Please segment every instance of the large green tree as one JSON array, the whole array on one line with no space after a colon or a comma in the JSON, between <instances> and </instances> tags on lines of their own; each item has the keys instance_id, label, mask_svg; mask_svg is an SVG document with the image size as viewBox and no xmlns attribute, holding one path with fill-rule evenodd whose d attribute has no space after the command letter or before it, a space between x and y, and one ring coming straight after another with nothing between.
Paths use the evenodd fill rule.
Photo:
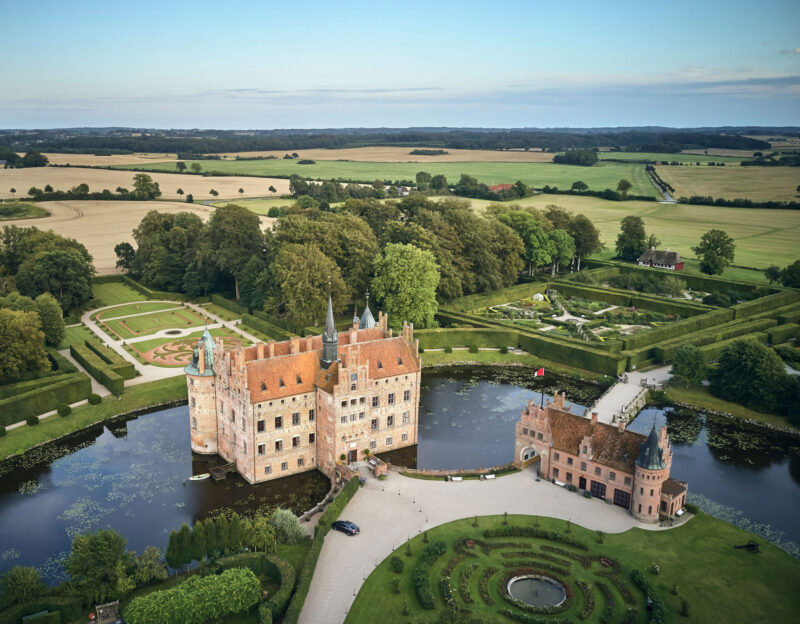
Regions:
<instances>
[{"instance_id":1,"label":"large green tree","mask_svg":"<svg viewBox=\"0 0 800 624\"><path fill-rule=\"evenodd\" d=\"M800 260L798 260L788 266L780 272L780 280L783 285L787 287L800 288Z\"/></svg>"},{"instance_id":2,"label":"large green tree","mask_svg":"<svg viewBox=\"0 0 800 624\"><path fill-rule=\"evenodd\" d=\"M33 600L41 596L47 590L40 577L39 572L33 567L14 566L0 577L0 596L2 596L2 603L6 606L10 606Z\"/></svg>"},{"instance_id":3,"label":"large green tree","mask_svg":"<svg viewBox=\"0 0 800 624\"><path fill-rule=\"evenodd\" d=\"M435 316L438 306L436 299L436 289L439 279L438 267L432 253L418 249L412 245L390 244L385 247L383 255L376 259L374 263L375 276L371 283L371 288L377 298L382 304L384 310L389 316L389 323L396 327L402 326L403 321L407 321L419 328L431 327L435 326Z\"/></svg>"},{"instance_id":4,"label":"large green tree","mask_svg":"<svg viewBox=\"0 0 800 624\"><path fill-rule=\"evenodd\" d=\"M125 594L130 586L127 570L134 565L133 554L125 550L126 541L118 532L108 529L103 529L91 534L78 535L74 538L70 552L64 564L64 568L71 577L70 582L87 601L93 604L100 604Z\"/></svg>"},{"instance_id":5,"label":"large green tree","mask_svg":"<svg viewBox=\"0 0 800 624\"><path fill-rule=\"evenodd\" d=\"M147 174L142 173L134 175L133 181L133 193L138 200L146 200L155 199L161 195L159 184L153 180L151 176Z\"/></svg>"},{"instance_id":6,"label":"large green tree","mask_svg":"<svg viewBox=\"0 0 800 624\"><path fill-rule=\"evenodd\" d=\"M620 229L616 242L616 250L617 256L625 260L631 261L635 261L647 250L645 228L643 220L639 217L634 215L630 215L623 218L621 222Z\"/></svg>"},{"instance_id":7,"label":"large green tree","mask_svg":"<svg viewBox=\"0 0 800 624\"><path fill-rule=\"evenodd\" d=\"M138 584L143 585L158 581L164 580L168 577L168 573L161 556L161 552L159 548L151 546L147 546L142 554L136 558L136 566L134 574L134 579Z\"/></svg>"},{"instance_id":8,"label":"large green tree","mask_svg":"<svg viewBox=\"0 0 800 624\"><path fill-rule=\"evenodd\" d=\"M62 310L58 301L49 293L43 293L36 298L35 302L36 310L39 315L46 342L50 346L57 347L65 337L65 325Z\"/></svg>"},{"instance_id":9,"label":"large green tree","mask_svg":"<svg viewBox=\"0 0 800 624\"><path fill-rule=\"evenodd\" d=\"M576 214L570 221L567 230L574 240L575 246L575 253L577 260L576 270L580 271L582 259L603 250L604 246L600 239L600 233L589 218L582 214Z\"/></svg>"},{"instance_id":10,"label":"large green tree","mask_svg":"<svg viewBox=\"0 0 800 624\"><path fill-rule=\"evenodd\" d=\"M21 266L16 278L18 288L21 293L34 298L43 293L49 292L57 299L62 309L69 311L80 307L92 298L92 282L94 270L91 264L78 254L72 251L56 249L52 251L43 251L26 259Z\"/></svg>"},{"instance_id":11,"label":"large green tree","mask_svg":"<svg viewBox=\"0 0 800 624\"><path fill-rule=\"evenodd\" d=\"M717 229L711 229L703 235L699 244L691 248L700 260L700 268L702 272L711 275L718 274L722 274L723 270L733 262L735 250L735 244L733 239L724 231Z\"/></svg>"},{"instance_id":12,"label":"large green tree","mask_svg":"<svg viewBox=\"0 0 800 624\"><path fill-rule=\"evenodd\" d=\"M556 229L549 232L548 235L554 246L555 251L552 257L552 276L556 273L562 264L569 263L575 254L575 245L574 241L567 231L563 229Z\"/></svg>"},{"instance_id":13,"label":"large green tree","mask_svg":"<svg viewBox=\"0 0 800 624\"><path fill-rule=\"evenodd\" d=\"M522 257L527 265L527 271L529 275L534 275L537 268L544 266L553 262L553 256L557 252L554 241L549 237L540 220L533 214L527 211L516 210L500 214L498 219L515 231L523 242L523 252Z\"/></svg>"},{"instance_id":14,"label":"large green tree","mask_svg":"<svg viewBox=\"0 0 800 624\"><path fill-rule=\"evenodd\" d=\"M708 368L707 365L705 355L699 348L693 345L683 345L676 350L673 356L671 373L673 378L688 385L692 385L700 383L706 377Z\"/></svg>"},{"instance_id":15,"label":"large green tree","mask_svg":"<svg viewBox=\"0 0 800 624\"><path fill-rule=\"evenodd\" d=\"M279 508L273 512L271 519L271 523L274 529L275 536L277 543L292 545L296 544L302 540L305 536L305 532L298 518L288 509Z\"/></svg>"},{"instance_id":16,"label":"large green tree","mask_svg":"<svg viewBox=\"0 0 800 624\"><path fill-rule=\"evenodd\" d=\"M240 274L240 292L243 304L249 308L259 309L263 306L267 293L260 288L260 280L262 273L269 270L266 264L259 256L254 255L247 261Z\"/></svg>"},{"instance_id":17,"label":"large green tree","mask_svg":"<svg viewBox=\"0 0 800 624\"><path fill-rule=\"evenodd\" d=\"M41 322L36 312L29 312L0 308L0 342L3 354L0 358L0 377L16 378L26 371L37 371L48 370L50 365L44 346L45 336L41 329Z\"/></svg>"},{"instance_id":18,"label":"large green tree","mask_svg":"<svg viewBox=\"0 0 800 624\"><path fill-rule=\"evenodd\" d=\"M204 523L202 521L198 521L192 526L191 537L191 548L192 558L198 561L202 561L206 556L207 549L206 530Z\"/></svg>"},{"instance_id":19,"label":"large green tree","mask_svg":"<svg viewBox=\"0 0 800 624\"><path fill-rule=\"evenodd\" d=\"M245 265L252 256L262 252L264 245L264 237L261 231L259 218L251 211L241 206L229 204L216 209L209 218L207 230L210 250L212 256L221 271L233 276L234 280L236 299L240 299L239 284L239 276Z\"/></svg>"}]
</instances>

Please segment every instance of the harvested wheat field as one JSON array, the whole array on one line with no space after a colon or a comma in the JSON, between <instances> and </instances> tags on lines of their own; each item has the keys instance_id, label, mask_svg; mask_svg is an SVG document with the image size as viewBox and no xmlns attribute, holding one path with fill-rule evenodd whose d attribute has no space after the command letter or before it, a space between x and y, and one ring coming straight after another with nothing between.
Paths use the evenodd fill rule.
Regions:
<instances>
[{"instance_id":1,"label":"harvested wheat field","mask_svg":"<svg viewBox=\"0 0 800 624\"><path fill-rule=\"evenodd\" d=\"M127 171L70 167L35 167L37 168L0 169L0 198L8 198L26 196L28 189L34 186L41 189L49 184L56 190L64 191L83 183L88 184L91 192L98 192L107 189L113 192L119 187L131 189L134 173ZM289 181L284 179L232 176L208 177L188 174L156 173L148 173L160 186L162 198L179 200L181 197L176 191L181 188L185 194L193 194L195 202L216 199L209 194L211 189L217 190L220 198L231 199L241 197L263 197L276 196L289 193ZM277 189L276 194L269 191L270 185ZM17 194L10 193L10 188L16 188ZM241 187L245 193L238 193Z\"/></svg>"},{"instance_id":2,"label":"harvested wheat field","mask_svg":"<svg viewBox=\"0 0 800 624\"><path fill-rule=\"evenodd\" d=\"M301 159L338 160L347 160L363 162L536 162L552 162L554 154L537 151L517 151L445 149L449 154L430 156L409 154L413 149L433 149L426 148L378 146L374 147L335 149L289 150L289 154L296 151ZM257 151L219 154L223 159L232 160L237 157L246 158L273 156L281 159L288 151ZM213 161L208 161L207 169L213 169Z\"/></svg>"},{"instance_id":3,"label":"harvested wheat field","mask_svg":"<svg viewBox=\"0 0 800 624\"><path fill-rule=\"evenodd\" d=\"M214 209L210 206L180 202L153 201L149 202L129 201L55 201L37 203L52 214L48 217L37 219L24 219L3 221L1 226L14 225L21 227L33 226L43 230L52 230L62 235L73 238L85 245L93 257L96 270L99 275L111 274L121 272L116 267L115 245L121 242L134 243L132 232L147 212L154 210L167 213L191 212L206 220ZM275 220L265 217L260 217L262 227L268 227Z\"/></svg>"},{"instance_id":4,"label":"harvested wheat field","mask_svg":"<svg viewBox=\"0 0 800 624\"><path fill-rule=\"evenodd\" d=\"M714 167L708 166L694 167L672 166L658 166L657 170L662 179L676 188L673 195L677 198L695 195L729 199L743 198L758 201L797 201L797 188L800 183L800 169L793 167L764 167L752 166L748 167L736 166Z\"/></svg>"},{"instance_id":5,"label":"harvested wheat field","mask_svg":"<svg viewBox=\"0 0 800 624\"><path fill-rule=\"evenodd\" d=\"M171 161L176 161L177 154L149 153L121 154L100 156L91 154L49 153L45 153L51 164L58 165L68 165L80 167L89 166L108 166L126 164L144 164L156 162Z\"/></svg>"},{"instance_id":6,"label":"harvested wheat field","mask_svg":"<svg viewBox=\"0 0 800 624\"><path fill-rule=\"evenodd\" d=\"M682 150L681 153L686 154L717 156L728 157L751 158L755 154L753 150L730 149L718 148L710 148L706 149L696 149Z\"/></svg>"}]
</instances>

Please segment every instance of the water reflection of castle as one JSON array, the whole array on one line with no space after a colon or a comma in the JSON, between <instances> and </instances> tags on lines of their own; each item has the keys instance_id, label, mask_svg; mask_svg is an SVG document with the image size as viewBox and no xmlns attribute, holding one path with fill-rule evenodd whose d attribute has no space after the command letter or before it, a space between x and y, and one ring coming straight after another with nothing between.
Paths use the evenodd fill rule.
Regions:
<instances>
[{"instance_id":1,"label":"water reflection of castle","mask_svg":"<svg viewBox=\"0 0 800 624\"><path fill-rule=\"evenodd\" d=\"M654 425L648 436L628 431L623 420L616 426L599 422L595 413L589 418L572 414L565 406L565 394L556 395L553 401L542 408L531 399L516 426L515 445L515 463L523 467L538 461L540 475L563 486L573 486L607 502L629 509L632 515L643 521L654 522L661 517L672 517L684 506L688 484L669 477L672 459L672 451L665 426L657 431Z\"/></svg>"}]
</instances>

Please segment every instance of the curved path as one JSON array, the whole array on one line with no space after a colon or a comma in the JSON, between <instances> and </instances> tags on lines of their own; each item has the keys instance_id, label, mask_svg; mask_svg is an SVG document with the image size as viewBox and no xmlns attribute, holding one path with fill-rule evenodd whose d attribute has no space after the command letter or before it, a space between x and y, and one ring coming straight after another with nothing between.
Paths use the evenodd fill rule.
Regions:
<instances>
[{"instance_id":1,"label":"curved path","mask_svg":"<svg viewBox=\"0 0 800 624\"><path fill-rule=\"evenodd\" d=\"M588 499L545 481L536 481L536 469L530 468L522 472L487 481L476 480L449 482L409 478L392 471L384 482L371 476L342 512L341 519L355 522L362 532L353 538L332 530L326 537L299 622L303 624L337 623L343 621L362 584L378 564L396 548L413 536L425 530L447 522L476 515L519 514L547 516L569 520L575 524L594 530L616 533L635 527L651 530L662 530L667 527L639 522L625 510L594 498ZM677 525L684 523L690 514L685 514Z\"/></svg>"}]
</instances>

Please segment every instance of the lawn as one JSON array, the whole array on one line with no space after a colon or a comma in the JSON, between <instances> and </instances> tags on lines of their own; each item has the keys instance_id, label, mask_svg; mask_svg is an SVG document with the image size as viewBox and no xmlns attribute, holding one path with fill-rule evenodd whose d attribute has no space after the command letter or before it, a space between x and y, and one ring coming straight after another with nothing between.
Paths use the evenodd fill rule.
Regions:
<instances>
[{"instance_id":1,"label":"lawn","mask_svg":"<svg viewBox=\"0 0 800 624\"><path fill-rule=\"evenodd\" d=\"M231 161L186 161L187 167L196 162L206 171L266 177L298 175L305 178L322 179L339 179L344 181L369 182L379 178L387 181L414 180L417 172L426 171L433 175L444 174L450 183L456 183L462 173L476 177L479 181L487 184L512 183L521 180L530 186L541 187L547 185L568 189L576 180L582 180L593 190L615 189L619 180L626 177L633 185L632 194L636 194L657 197L657 192L645 173L645 165L632 163L600 163L591 167L584 167L546 163L465 162L387 163L323 160L317 160L314 165L299 165L297 160L273 160ZM155 163L147 166L147 170L174 171L174 163ZM142 165L120 165L115 168L134 170L139 169Z\"/></svg>"},{"instance_id":2,"label":"lawn","mask_svg":"<svg viewBox=\"0 0 800 624\"><path fill-rule=\"evenodd\" d=\"M104 310L94 313L91 318L94 320L105 319L112 319L125 316L174 308L180 305L179 303L163 302L142 302L140 303L133 303Z\"/></svg>"},{"instance_id":3,"label":"lawn","mask_svg":"<svg viewBox=\"0 0 800 624\"><path fill-rule=\"evenodd\" d=\"M647 160L655 162L678 162L693 165L697 163L702 163L704 167L706 162L725 162L727 166L732 164L737 166L744 158L740 157L705 155L682 153L660 153L638 152L624 152L605 151L597 153L600 160Z\"/></svg>"},{"instance_id":4,"label":"lawn","mask_svg":"<svg viewBox=\"0 0 800 624\"><path fill-rule=\"evenodd\" d=\"M136 357L139 362L170 368L186 366L190 362L193 349L203 330L199 330L183 338L168 337L128 343L125 348ZM225 328L216 328L209 331L212 336L225 338L227 347L242 346L250 346L251 342L236 332Z\"/></svg>"},{"instance_id":5,"label":"lawn","mask_svg":"<svg viewBox=\"0 0 800 624\"><path fill-rule=\"evenodd\" d=\"M143 301L148 299L147 296L135 290L123 282L111 282L99 283L95 282L93 285L93 297L102 303L99 307L130 302Z\"/></svg>"},{"instance_id":6,"label":"lawn","mask_svg":"<svg viewBox=\"0 0 800 624\"><path fill-rule=\"evenodd\" d=\"M126 319L113 320L101 323L104 327L123 339L127 339L154 333L164 329L177 328L184 328L192 326L202 326L208 319L193 310L187 308L173 311L157 312L140 316L131 317Z\"/></svg>"},{"instance_id":7,"label":"lawn","mask_svg":"<svg viewBox=\"0 0 800 624\"><path fill-rule=\"evenodd\" d=\"M743 167L739 166L713 167L658 166L657 170L661 178L675 188L673 195L677 198L696 195L730 199L744 198L759 201L798 201L797 187L800 182L800 173L795 167Z\"/></svg>"},{"instance_id":8,"label":"lawn","mask_svg":"<svg viewBox=\"0 0 800 624\"><path fill-rule=\"evenodd\" d=\"M201 304L202 308L212 314L221 318L226 322L239 319L243 316L214 303L208 303L206 304Z\"/></svg>"},{"instance_id":9,"label":"lawn","mask_svg":"<svg viewBox=\"0 0 800 624\"><path fill-rule=\"evenodd\" d=\"M785 266L798 259L797 241L800 236L800 211L790 210L755 209L633 201L617 202L578 196L539 194L514 203L543 209L552 203L574 213L582 213L594 222L608 251L612 256L621 218L630 215L642 216L648 234L653 233L662 241L662 247L677 251L685 258L693 258L692 246L698 243L703 233L714 228L724 229L736 241L735 264L763 268L773 264ZM472 206L478 209L497 202L472 200Z\"/></svg>"},{"instance_id":10,"label":"lawn","mask_svg":"<svg viewBox=\"0 0 800 624\"><path fill-rule=\"evenodd\" d=\"M641 570L664 607L667 622L696 622L706 624L737 622L794 623L800 604L800 562L771 544L747 532L702 513L684 525L664 532L633 529L620 534L605 534L601 545L595 533L573 524L569 529L563 520L525 516L508 516L508 525L553 531L588 545L588 552L570 545L532 537L484 538L484 529L504 529L503 516L480 517L476 528L471 517L442 525L426 532L429 542L444 540L448 550L432 564L428 585L433 594L437 613L445 612L440 583L445 565L453 565L449 583L455 605L461 609L462 619L468 613L492 622L512 622L498 614L502 608L524 617L524 611L511 605L499 592L500 583L512 569L532 567L560 578L572 588L575 601L559 615L536 614L536 622L578 620L586 602L576 578L590 585L595 604L585 622L601 622L610 603L604 596L611 596L613 615L608 621L621 622L629 605L638 610L632 622L648 622L644 596L630 579L631 569ZM404 621L431 621L434 611L422 609L411 582L412 571L425 545L423 534L410 540L411 557L406 556L405 544L393 553L405 564L401 575L390 570L388 556L367 579L344 621L349 624ZM461 538L482 540L491 546L487 553L479 542L472 548L461 549L469 556L458 561L454 544ZM762 550L756 555L732 546L757 540ZM617 561L621 569L604 568L596 559L601 556ZM681 600L689 602L689 617L680 617ZM626 601L617 583L628 588L633 605ZM393 579L400 578L400 593L392 591ZM657 562L661 572L654 576L649 570ZM587 568L575 558L588 555ZM404 604L408 605L409 617L402 617ZM556 573L552 568L559 568L568 574ZM486 572L490 567L498 569L495 573ZM606 575L611 571L616 583ZM488 605L485 596L495 604ZM678 594L671 594L676 585Z\"/></svg>"},{"instance_id":11,"label":"lawn","mask_svg":"<svg viewBox=\"0 0 800 624\"><path fill-rule=\"evenodd\" d=\"M68 434L109 418L132 410L186 397L186 380L184 375L127 387L119 400L113 397L107 397L98 405L85 405L75 408L70 416L65 418L54 416L43 420L35 427L25 426L10 430L0 440L0 458L22 453L34 446Z\"/></svg>"},{"instance_id":12,"label":"lawn","mask_svg":"<svg viewBox=\"0 0 800 624\"><path fill-rule=\"evenodd\" d=\"M21 202L10 201L0 203L0 221L14 219L29 219L49 216L50 214L47 210L35 204L27 202Z\"/></svg>"},{"instance_id":13,"label":"lawn","mask_svg":"<svg viewBox=\"0 0 800 624\"><path fill-rule=\"evenodd\" d=\"M70 345L75 344L83 345L87 339L96 339L97 335L86 327L82 326L65 327L65 338L59 345L59 349L67 349Z\"/></svg>"}]
</instances>

